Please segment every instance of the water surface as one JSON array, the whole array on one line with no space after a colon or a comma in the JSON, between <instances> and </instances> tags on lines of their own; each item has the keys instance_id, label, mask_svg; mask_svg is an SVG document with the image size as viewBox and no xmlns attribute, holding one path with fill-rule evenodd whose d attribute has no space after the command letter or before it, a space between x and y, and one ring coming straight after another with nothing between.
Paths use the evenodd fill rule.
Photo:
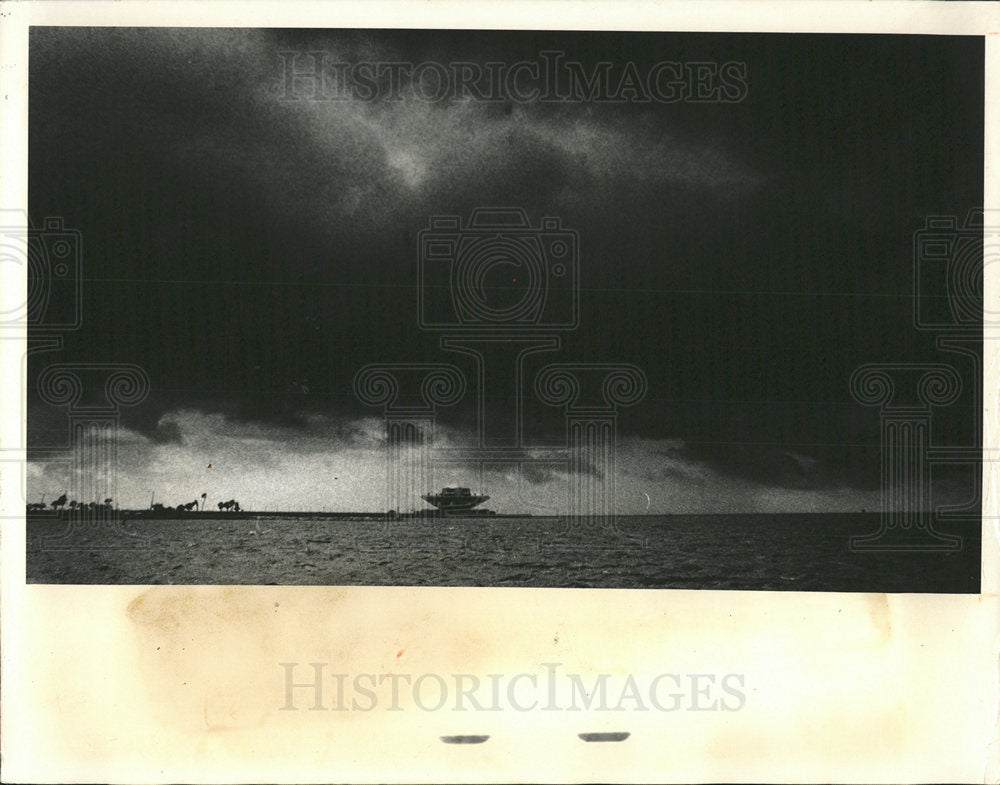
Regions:
<instances>
[{"instance_id":1,"label":"water surface","mask_svg":"<svg viewBox=\"0 0 1000 785\"><path fill-rule=\"evenodd\" d=\"M28 524L27 579L31 583L489 586L977 593L980 579L980 531L977 524L946 529L965 537L962 550L947 553L853 552L848 538L877 530L878 515L814 515L637 516L620 518L614 530L596 518L572 523L556 518L357 520L259 518L255 519L131 520L123 525L127 538L99 526L78 531L64 541L51 539L66 527L57 521L31 520Z\"/></svg>"}]
</instances>

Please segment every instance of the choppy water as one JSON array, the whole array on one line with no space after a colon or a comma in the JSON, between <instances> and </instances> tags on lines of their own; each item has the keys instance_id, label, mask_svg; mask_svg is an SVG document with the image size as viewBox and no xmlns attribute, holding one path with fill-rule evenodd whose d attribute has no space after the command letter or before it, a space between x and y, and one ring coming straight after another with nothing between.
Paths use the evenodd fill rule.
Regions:
<instances>
[{"instance_id":1,"label":"choppy water","mask_svg":"<svg viewBox=\"0 0 1000 785\"><path fill-rule=\"evenodd\" d=\"M396 522L261 518L257 519L135 520L123 525L134 537L123 538L103 528L86 529L61 542L50 538L63 531L64 524L34 520L28 523L27 579L30 583L488 586L912 592L979 592L980 575L980 531L977 524L947 529L964 537L963 549L950 553L886 552L851 552L848 538L877 530L877 515L644 516L619 518L617 532L596 519L573 523L547 518L409 520Z\"/></svg>"}]
</instances>

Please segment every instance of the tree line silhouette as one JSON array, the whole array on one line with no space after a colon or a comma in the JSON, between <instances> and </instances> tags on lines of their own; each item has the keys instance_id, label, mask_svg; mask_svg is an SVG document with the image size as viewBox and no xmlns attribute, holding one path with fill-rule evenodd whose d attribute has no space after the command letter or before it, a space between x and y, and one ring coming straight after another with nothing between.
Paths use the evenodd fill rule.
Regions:
<instances>
[{"instance_id":1,"label":"tree line silhouette","mask_svg":"<svg viewBox=\"0 0 1000 785\"><path fill-rule=\"evenodd\" d=\"M101 504L95 501L87 503L74 500L69 500L67 494L63 494L49 503L43 501L26 504L29 512L46 510L49 506L54 511L61 511L65 508L73 511L84 510L112 509L113 499L108 497ZM207 498L207 493L202 493L200 498L187 503L182 503L175 506L166 506L161 503L151 503L149 509L156 512L178 511L177 512L203 511ZM241 512L241 507L234 498L217 504L220 512L224 511Z\"/></svg>"},{"instance_id":2,"label":"tree line silhouette","mask_svg":"<svg viewBox=\"0 0 1000 785\"><path fill-rule=\"evenodd\" d=\"M113 498L107 498L101 503L94 501L87 503L74 500L68 500L67 494L63 493L62 495L48 504L43 501L34 503L29 503L26 510L33 511L38 511L46 509L49 505L54 510L61 510L65 507L71 510L85 510L112 509Z\"/></svg>"},{"instance_id":3,"label":"tree line silhouette","mask_svg":"<svg viewBox=\"0 0 1000 785\"><path fill-rule=\"evenodd\" d=\"M150 509L156 511L177 511L186 512L194 510L199 510L203 511L206 498L206 494L201 494L200 507L198 499L184 504L179 504L175 507L165 506L159 503L152 504ZM226 502L218 502L218 509L221 511L229 511L240 512L241 508L236 500L232 499Z\"/></svg>"}]
</instances>

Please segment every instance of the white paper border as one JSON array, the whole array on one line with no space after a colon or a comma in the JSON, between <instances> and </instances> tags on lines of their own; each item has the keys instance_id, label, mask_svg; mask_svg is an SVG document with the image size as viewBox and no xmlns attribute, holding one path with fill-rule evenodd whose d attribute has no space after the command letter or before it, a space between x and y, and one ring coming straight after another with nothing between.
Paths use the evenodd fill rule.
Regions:
<instances>
[{"instance_id":1,"label":"white paper border","mask_svg":"<svg viewBox=\"0 0 1000 785\"><path fill-rule=\"evenodd\" d=\"M962 596L728 592L353 588L25 586L24 525L5 519L0 540L3 746L4 781L407 782L708 781L997 782L1000 625L996 593L1000 575L1000 471L988 461L984 466L983 594ZM542 2L193 3L123 2L17 2L0 5L0 205L26 205L27 28L28 24L617 30L898 33L986 35L987 62L986 207L1000 207L997 183L1000 8L991 3L835 2L570 3ZM488 746L459 748L439 744L436 736L450 720L433 714L353 715L339 723L320 713L266 713L280 682L279 657L306 661L325 652L345 670L369 669L398 645L411 652L411 672L498 667L523 668L557 659L570 671L597 667L648 673L694 667L744 670L751 680L747 709L733 714L627 717L634 734L626 745L580 745L573 736L583 727L568 714L500 716ZM22 342L4 340L2 350L0 437L4 446L23 444ZM984 447L997 452L1000 356L996 340L984 344ZM1000 303L996 270L985 281L987 308ZM2 464L0 490L14 479ZM203 695L191 698L192 679ZM196 709L204 698L204 726Z\"/></svg>"}]
</instances>

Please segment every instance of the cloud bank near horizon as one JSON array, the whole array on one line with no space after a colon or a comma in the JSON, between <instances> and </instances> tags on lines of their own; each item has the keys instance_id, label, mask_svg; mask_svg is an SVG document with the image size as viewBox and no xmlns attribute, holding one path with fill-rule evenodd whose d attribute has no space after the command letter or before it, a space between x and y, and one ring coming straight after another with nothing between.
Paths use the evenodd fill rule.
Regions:
<instances>
[{"instance_id":1,"label":"cloud bank near horizon","mask_svg":"<svg viewBox=\"0 0 1000 785\"><path fill-rule=\"evenodd\" d=\"M169 507L207 496L206 509L233 497L250 510L380 511L385 509L385 462L383 421L376 417L346 420L318 414L308 415L300 426L282 426L232 419L223 414L182 409L163 414L153 436L125 428L119 432L118 506L145 509L153 498ZM802 472L797 486L731 478L710 464L693 457L682 439L652 439L630 436L619 440L616 455L616 497L618 514L834 512L877 509L878 491L831 485L809 458L789 453L786 460ZM502 513L564 514L570 471L558 463L538 462L515 467L485 466L481 478L477 466L435 467L432 491L443 485L468 485L491 496L487 506ZM28 463L28 501L52 500L71 487L68 461L51 456ZM468 434L444 426L435 432L435 448L469 446ZM427 507L419 498L412 499L412 509ZM529 451L533 458L542 458L542 450Z\"/></svg>"}]
</instances>

